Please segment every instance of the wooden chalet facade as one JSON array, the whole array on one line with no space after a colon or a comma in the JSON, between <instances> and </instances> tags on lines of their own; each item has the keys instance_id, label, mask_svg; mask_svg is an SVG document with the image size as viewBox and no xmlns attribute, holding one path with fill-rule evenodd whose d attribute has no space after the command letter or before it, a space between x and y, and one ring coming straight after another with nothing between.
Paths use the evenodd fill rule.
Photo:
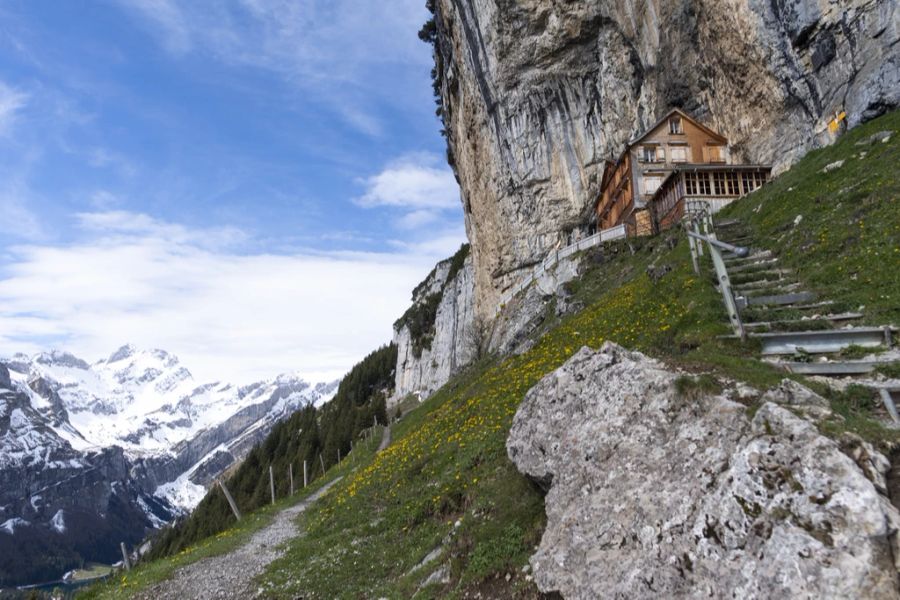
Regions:
<instances>
[{"instance_id":1,"label":"wooden chalet facade","mask_svg":"<svg viewBox=\"0 0 900 600\"><path fill-rule=\"evenodd\" d=\"M680 216L685 197L709 201L714 209L754 189L767 179L771 168L759 165L732 165L727 139L678 109L673 109L645 132L632 140L617 162L607 161L601 183L600 195L595 206L598 229L603 230L624 224L629 236L654 234ZM745 182L744 173L752 173Z\"/></svg>"},{"instance_id":2,"label":"wooden chalet facade","mask_svg":"<svg viewBox=\"0 0 900 600\"><path fill-rule=\"evenodd\" d=\"M648 205L651 218L655 232L667 229L675 225L681 220L687 202L696 201L705 202L711 213L715 213L730 202L759 188L768 181L772 167L761 165L711 165L680 165L666 178Z\"/></svg>"}]
</instances>

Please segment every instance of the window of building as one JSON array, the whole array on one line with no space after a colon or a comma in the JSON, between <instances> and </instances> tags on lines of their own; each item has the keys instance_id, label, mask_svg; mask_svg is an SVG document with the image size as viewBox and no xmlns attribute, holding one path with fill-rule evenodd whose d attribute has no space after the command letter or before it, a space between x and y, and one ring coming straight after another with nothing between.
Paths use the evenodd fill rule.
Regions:
<instances>
[{"instance_id":1,"label":"window of building","mask_svg":"<svg viewBox=\"0 0 900 600\"><path fill-rule=\"evenodd\" d=\"M670 149L670 154L672 162L687 162L687 147L683 146L672 146Z\"/></svg>"},{"instance_id":2,"label":"window of building","mask_svg":"<svg viewBox=\"0 0 900 600\"><path fill-rule=\"evenodd\" d=\"M650 162L652 163L665 161L665 151L663 147L656 145L646 145L641 147L641 160L644 162Z\"/></svg>"},{"instance_id":3,"label":"window of building","mask_svg":"<svg viewBox=\"0 0 900 600\"><path fill-rule=\"evenodd\" d=\"M673 116L669 121L669 128L670 134L680 135L684 133L683 128L682 120L680 116Z\"/></svg>"},{"instance_id":4,"label":"window of building","mask_svg":"<svg viewBox=\"0 0 900 600\"><path fill-rule=\"evenodd\" d=\"M743 193L746 194L751 192L762 186L766 181L766 174L761 172L743 172L741 179L743 186Z\"/></svg>"},{"instance_id":5,"label":"window of building","mask_svg":"<svg viewBox=\"0 0 900 600\"><path fill-rule=\"evenodd\" d=\"M697 180L696 174L692 173L685 173L685 195L690 196L697 195L698 191Z\"/></svg>"},{"instance_id":6,"label":"window of building","mask_svg":"<svg viewBox=\"0 0 900 600\"><path fill-rule=\"evenodd\" d=\"M718 172L713 174L713 184L714 194L718 196L722 196L726 195L725 173Z\"/></svg>"},{"instance_id":7,"label":"window of building","mask_svg":"<svg viewBox=\"0 0 900 600\"><path fill-rule=\"evenodd\" d=\"M644 179L644 194L652 194L656 192L662 182L662 177L658 176L645 176Z\"/></svg>"},{"instance_id":8,"label":"window of building","mask_svg":"<svg viewBox=\"0 0 900 600\"><path fill-rule=\"evenodd\" d=\"M698 173L698 195L703 195L707 196L711 195L711 187L710 180L707 173Z\"/></svg>"},{"instance_id":9,"label":"window of building","mask_svg":"<svg viewBox=\"0 0 900 600\"><path fill-rule=\"evenodd\" d=\"M740 191L737 173L731 172L726 173L726 180L727 194L731 196L736 196L740 195Z\"/></svg>"},{"instance_id":10,"label":"window of building","mask_svg":"<svg viewBox=\"0 0 900 600\"><path fill-rule=\"evenodd\" d=\"M715 163L721 162L725 162L724 152L724 148L722 146L714 145L709 145L707 149L708 162Z\"/></svg>"}]
</instances>

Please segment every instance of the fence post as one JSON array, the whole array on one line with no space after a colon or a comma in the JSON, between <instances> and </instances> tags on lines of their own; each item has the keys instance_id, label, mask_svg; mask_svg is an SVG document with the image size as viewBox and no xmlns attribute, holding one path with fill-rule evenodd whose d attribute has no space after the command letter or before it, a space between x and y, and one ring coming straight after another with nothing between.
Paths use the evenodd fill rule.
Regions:
<instances>
[{"instance_id":1,"label":"fence post","mask_svg":"<svg viewBox=\"0 0 900 600\"><path fill-rule=\"evenodd\" d=\"M231 509L237 520L240 521L241 519L241 514L234 500L229 491L225 485L221 480L216 480L222 490Z\"/></svg>"},{"instance_id":2,"label":"fence post","mask_svg":"<svg viewBox=\"0 0 900 600\"><path fill-rule=\"evenodd\" d=\"M125 543L120 541L120 548L122 553L123 559L123 563L127 571L130 571L131 567L131 563L127 552Z\"/></svg>"},{"instance_id":3,"label":"fence post","mask_svg":"<svg viewBox=\"0 0 900 600\"><path fill-rule=\"evenodd\" d=\"M699 242L692 237L687 235L688 240L692 263L693 269L696 275L700 275L700 272L697 245L698 247Z\"/></svg>"},{"instance_id":4,"label":"fence post","mask_svg":"<svg viewBox=\"0 0 900 600\"><path fill-rule=\"evenodd\" d=\"M320 457L320 462L322 469L322 473L324 476L325 472L325 469L324 460L322 455L320 452L319 459Z\"/></svg>"},{"instance_id":5,"label":"fence post","mask_svg":"<svg viewBox=\"0 0 900 600\"><path fill-rule=\"evenodd\" d=\"M303 465L303 484L304 490L307 486L307 463L305 459L304 458Z\"/></svg>"},{"instance_id":6,"label":"fence post","mask_svg":"<svg viewBox=\"0 0 900 600\"><path fill-rule=\"evenodd\" d=\"M289 473L290 491L290 495L293 496L294 494L294 484L292 467L292 463L290 463L289 466Z\"/></svg>"},{"instance_id":7,"label":"fence post","mask_svg":"<svg viewBox=\"0 0 900 600\"><path fill-rule=\"evenodd\" d=\"M275 505L275 493L274 482L273 467L271 464L269 468L270 484L270 488L272 504Z\"/></svg>"}]
</instances>

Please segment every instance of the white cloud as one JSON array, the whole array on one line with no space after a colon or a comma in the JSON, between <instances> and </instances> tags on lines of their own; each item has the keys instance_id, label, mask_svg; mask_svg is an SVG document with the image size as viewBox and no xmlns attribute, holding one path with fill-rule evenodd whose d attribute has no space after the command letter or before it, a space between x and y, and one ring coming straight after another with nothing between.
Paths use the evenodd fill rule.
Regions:
<instances>
[{"instance_id":1,"label":"white cloud","mask_svg":"<svg viewBox=\"0 0 900 600\"><path fill-rule=\"evenodd\" d=\"M246 234L237 228L227 227L196 229L155 219L147 215L125 211L108 211L104 212L79 213L75 217L82 229L101 234L106 243L116 243L131 236L144 236L151 239L163 240L172 244L192 244L201 248L224 248L239 245L248 239Z\"/></svg>"},{"instance_id":2,"label":"white cloud","mask_svg":"<svg viewBox=\"0 0 900 600\"><path fill-rule=\"evenodd\" d=\"M363 207L384 206L395 206L418 210L425 209L439 210L458 208L460 204L458 185L449 166L439 164L435 155L420 153L403 157L386 166L381 172L364 180L368 191L356 201Z\"/></svg>"},{"instance_id":3,"label":"white cloud","mask_svg":"<svg viewBox=\"0 0 900 600\"><path fill-rule=\"evenodd\" d=\"M88 359L97 359L124 343L163 348L176 353L199 378L245 382L297 370L313 379L338 376L368 352L391 338L391 324L408 306L410 291L438 260L449 255L461 242L459 230L438 235L424 244L396 243L397 253L344 253L298 252L288 255L240 253L230 242L243 238L229 231L196 230L137 214L110 212L78 215L88 239L64 246L34 244L13 248L0 275L0 355L60 346ZM210 246L205 239L218 236L220 241Z\"/></svg>"},{"instance_id":4,"label":"white cloud","mask_svg":"<svg viewBox=\"0 0 900 600\"><path fill-rule=\"evenodd\" d=\"M0 135L6 134L10 129L19 111L26 106L28 98L27 94L0 82Z\"/></svg>"},{"instance_id":5,"label":"white cloud","mask_svg":"<svg viewBox=\"0 0 900 600\"><path fill-rule=\"evenodd\" d=\"M436 223L457 221L460 208L459 188L452 171L437 155L428 153L414 153L402 157L388 164L378 173L359 181L365 188L365 193L354 201L358 205L367 208L383 207L402 213L393 221L396 227L403 230L423 230L427 226L432 230Z\"/></svg>"}]
</instances>

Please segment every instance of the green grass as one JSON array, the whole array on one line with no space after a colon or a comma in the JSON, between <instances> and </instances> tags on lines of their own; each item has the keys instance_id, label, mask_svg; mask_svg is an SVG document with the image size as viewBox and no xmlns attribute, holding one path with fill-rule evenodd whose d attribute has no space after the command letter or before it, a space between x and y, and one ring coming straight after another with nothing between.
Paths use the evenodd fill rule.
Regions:
<instances>
[{"instance_id":1,"label":"green grass","mask_svg":"<svg viewBox=\"0 0 900 600\"><path fill-rule=\"evenodd\" d=\"M758 347L719 337L730 332L724 309L707 269L700 277L692 272L686 241L675 231L659 237L609 244L586 253L584 275L566 287L583 310L560 318L549 310L536 343L527 353L504 358L491 357L471 366L393 427L393 444L338 483L332 493L300 516L305 534L291 541L283 558L274 562L259 580L272 598L459 598L479 592L484 597L538 598L538 592L520 570L539 540L545 524L543 492L518 473L506 456L505 443L515 411L528 390L583 346L598 348L607 340L651 354L688 373L678 383L685 398L716 392L725 379L741 380L761 390L777 384L786 374L758 360ZM727 216L741 217L756 236L796 270L801 281L842 305L856 308L863 303L872 322L896 322L900 312L897 260L900 216L896 203L899 135L886 145L868 149L869 161L849 157L860 150L852 143L876 131L899 128L900 113L894 113L849 134L837 147L815 152L784 176L730 208ZM876 406L871 396L855 388L839 395L818 384L809 384L828 397L840 418L821 426L830 435L852 430L873 441L898 440L898 433L886 430L872 417ZM451 583L419 587L436 568L447 564ZM845 167L827 175L817 175L823 165L847 155ZM415 568L436 547L444 549L437 561ZM671 270L654 282L646 272L666 266ZM805 216L795 230L791 226L797 213ZM748 398L748 415L758 407Z\"/></svg>"}]
</instances>

